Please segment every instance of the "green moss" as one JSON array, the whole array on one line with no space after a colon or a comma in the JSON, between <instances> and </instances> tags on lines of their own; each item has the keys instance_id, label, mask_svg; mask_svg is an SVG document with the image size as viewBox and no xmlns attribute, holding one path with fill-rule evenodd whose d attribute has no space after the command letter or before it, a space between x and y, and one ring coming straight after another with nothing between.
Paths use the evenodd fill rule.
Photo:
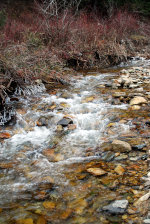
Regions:
<instances>
[{"instance_id":1,"label":"green moss","mask_svg":"<svg viewBox=\"0 0 150 224\"><path fill-rule=\"evenodd\" d=\"M42 45L42 41L38 34L33 32L29 32L26 37L27 41L27 44L29 48L37 48Z\"/></svg>"},{"instance_id":2,"label":"green moss","mask_svg":"<svg viewBox=\"0 0 150 224\"><path fill-rule=\"evenodd\" d=\"M5 26L7 18L6 14L4 10L1 10L0 13L0 29L1 29Z\"/></svg>"},{"instance_id":3,"label":"green moss","mask_svg":"<svg viewBox=\"0 0 150 224\"><path fill-rule=\"evenodd\" d=\"M144 36L140 35L131 35L131 39L133 40L140 41L148 39Z\"/></svg>"}]
</instances>

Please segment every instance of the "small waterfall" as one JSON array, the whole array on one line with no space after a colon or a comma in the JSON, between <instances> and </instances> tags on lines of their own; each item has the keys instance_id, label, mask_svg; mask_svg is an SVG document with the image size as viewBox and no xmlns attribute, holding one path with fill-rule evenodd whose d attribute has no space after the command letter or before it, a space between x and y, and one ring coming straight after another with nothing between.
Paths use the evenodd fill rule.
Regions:
<instances>
[{"instance_id":1,"label":"small waterfall","mask_svg":"<svg viewBox=\"0 0 150 224\"><path fill-rule=\"evenodd\" d=\"M41 93L45 91L46 89L43 83L36 83L38 84L30 85L29 85L25 87L17 87L15 91L14 96L27 96L36 95L37 93ZM0 126L4 125L10 121L11 120L14 115L15 117L15 110L11 105L10 99L11 98L7 97L5 103L6 101L6 106L5 106L3 111L1 111L0 116Z\"/></svg>"},{"instance_id":2,"label":"small waterfall","mask_svg":"<svg viewBox=\"0 0 150 224\"><path fill-rule=\"evenodd\" d=\"M43 83L40 83L36 85L30 85L23 88L19 87L16 88L15 95L19 96L23 95L24 96L36 95L38 93L44 92L46 89Z\"/></svg>"},{"instance_id":3,"label":"small waterfall","mask_svg":"<svg viewBox=\"0 0 150 224\"><path fill-rule=\"evenodd\" d=\"M1 111L0 118L0 125L4 125L12 119L12 118L15 114L15 112L13 108L9 108L9 109L6 107L5 106L3 111Z\"/></svg>"}]
</instances>

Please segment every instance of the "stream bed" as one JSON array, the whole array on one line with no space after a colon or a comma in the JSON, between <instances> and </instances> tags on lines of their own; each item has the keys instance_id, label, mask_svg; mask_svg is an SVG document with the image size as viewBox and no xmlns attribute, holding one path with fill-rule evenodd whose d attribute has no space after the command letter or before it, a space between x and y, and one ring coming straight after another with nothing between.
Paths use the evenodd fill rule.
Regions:
<instances>
[{"instance_id":1,"label":"stream bed","mask_svg":"<svg viewBox=\"0 0 150 224\"><path fill-rule=\"evenodd\" d=\"M21 95L21 89L16 90L16 94L10 103L15 105L16 118L7 124L0 126L0 224L53 224L57 223L66 224L81 224L138 223L143 223L143 217L146 217L148 206L146 203L137 209L136 203L147 191L144 184L144 178L147 174L147 162L150 136L149 125L150 118L148 101L139 108L132 108L128 105L133 96L149 93L149 80L143 87L142 94L139 90L137 95L135 88L112 88L112 80L117 80L123 67L96 72L82 72L77 74L71 81L71 85L68 87L50 90L46 90L45 86L41 82L36 86L27 87L24 91L25 96ZM137 62L136 66L142 65Z\"/></svg>"}]
</instances>

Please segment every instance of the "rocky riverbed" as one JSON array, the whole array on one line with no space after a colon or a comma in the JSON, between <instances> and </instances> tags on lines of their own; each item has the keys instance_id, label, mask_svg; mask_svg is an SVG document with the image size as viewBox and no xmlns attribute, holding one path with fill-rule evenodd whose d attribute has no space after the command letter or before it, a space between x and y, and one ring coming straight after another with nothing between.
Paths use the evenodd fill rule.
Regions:
<instances>
[{"instance_id":1,"label":"rocky riverbed","mask_svg":"<svg viewBox=\"0 0 150 224\"><path fill-rule=\"evenodd\" d=\"M38 85L35 87L24 96L20 95L14 95L14 103L16 114L16 118L7 125L0 127L0 186L1 190L0 199L0 223L32 224L59 223L65 224L86 223L93 224L100 223L104 224L117 223L135 223L139 224L146 223L150 223L149 206L149 190L150 182L148 168L150 140L150 70L148 66L137 64L128 68L113 68L106 71L94 72L81 72L72 78L71 86L61 89L46 90L42 82L38 81ZM16 94L20 93L19 89Z\"/></svg>"}]
</instances>

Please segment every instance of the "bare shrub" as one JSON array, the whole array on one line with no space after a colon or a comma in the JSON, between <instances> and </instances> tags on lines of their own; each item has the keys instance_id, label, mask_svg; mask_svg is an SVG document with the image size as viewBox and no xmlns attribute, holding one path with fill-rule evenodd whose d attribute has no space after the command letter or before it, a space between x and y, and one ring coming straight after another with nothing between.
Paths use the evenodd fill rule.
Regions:
<instances>
[{"instance_id":1,"label":"bare shrub","mask_svg":"<svg viewBox=\"0 0 150 224\"><path fill-rule=\"evenodd\" d=\"M131 52L135 45L134 43L145 43L148 36L150 35L148 23L141 22L137 16L126 11L119 10L114 13L108 18L103 18L95 14L95 12L79 11L77 13L77 4L74 12L71 8L71 2L67 1L69 5L64 11L63 6L55 13L50 13L50 9L45 13L46 8L43 8L43 4L53 3L50 1L43 1L42 5L36 5L36 9L39 7L37 11L31 12L22 12L19 20L8 18L6 24L1 32L0 39L0 43L2 47L13 44L22 44L27 47L30 52L42 47L53 54L57 55L57 59L61 61L66 60L73 55L77 55L88 60L95 60L95 51L100 55L118 55L118 57L125 56L126 58L130 49ZM54 1L55 4L60 2Z\"/></svg>"},{"instance_id":2,"label":"bare shrub","mask_svg":"<svg viewBox=\"0 0 150 224\"><path fill-rule=\"evenodd\" d=\"M35 2L42 14L46 16L52 17L55 16L53 17L58 17L60 13L64 12L64 16L65 15L65 11L74 9L74 12L77 12L78 10L78 8L81 2L81 0L43 0L41 5L41 2L39 5L38 1L35 0Z\"/></svg>"}]
</instances>

